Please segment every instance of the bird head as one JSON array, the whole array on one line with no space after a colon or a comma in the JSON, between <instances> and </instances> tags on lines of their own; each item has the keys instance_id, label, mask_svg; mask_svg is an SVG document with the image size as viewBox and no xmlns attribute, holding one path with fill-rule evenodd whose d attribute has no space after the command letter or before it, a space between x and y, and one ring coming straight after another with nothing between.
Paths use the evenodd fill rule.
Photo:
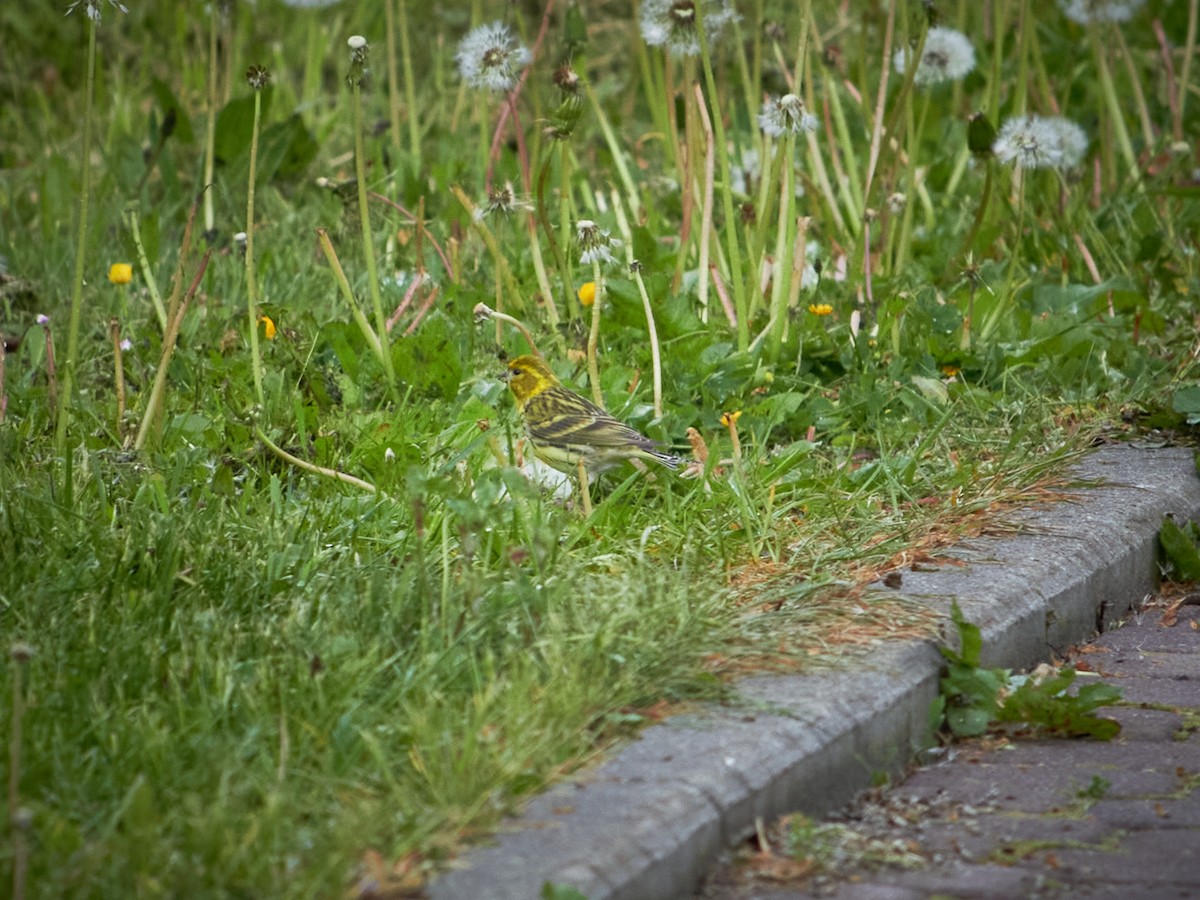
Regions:
<instances>
[{"instance_id":1,"label":"bird head","mask_svg":"<svg viewBox=\"0 0 1200 900\"><path fill-rule=\"evenodd\" d=\"M516 399L522 403L545 390L560 383L543 358L531 354L518 357L510 361L502 377L508 384L510 390Z\"/></svg>"}]
</instances>

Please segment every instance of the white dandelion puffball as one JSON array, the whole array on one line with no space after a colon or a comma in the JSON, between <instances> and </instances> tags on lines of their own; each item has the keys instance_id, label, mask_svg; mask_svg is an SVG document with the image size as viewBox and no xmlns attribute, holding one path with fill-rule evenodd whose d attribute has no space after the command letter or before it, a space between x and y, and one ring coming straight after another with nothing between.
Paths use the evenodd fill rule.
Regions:
<instances>
[{"instance_id":1,"label":"white dandelion puffball","mask_svg":"<svg viewBox=\"0 0 1200 900\"><path fill-rule=\"evenodd\" d=\"M974 69L976 62L974 49L969 39L962 33L954 29L942 27L929 28L914 79L915 84L924 86L962 79ZM902 75L906 72L906 59L912 51L902 48L895 52L893 60L895 70Z\"/></svg>"},{"instance_id":2,"label":"white dandelion puffball","mask_svg":"<svg viewBox=\"0 0 1200 900\"><path fill-rule=\"evenodd\" d=\"M520 44L508 27L500 21L474 28L460 42L456 57L461 77L469 85L502 93L515 86L521 70L530 63L532 57L530 51Z\"/></svg>"}]
</instances>

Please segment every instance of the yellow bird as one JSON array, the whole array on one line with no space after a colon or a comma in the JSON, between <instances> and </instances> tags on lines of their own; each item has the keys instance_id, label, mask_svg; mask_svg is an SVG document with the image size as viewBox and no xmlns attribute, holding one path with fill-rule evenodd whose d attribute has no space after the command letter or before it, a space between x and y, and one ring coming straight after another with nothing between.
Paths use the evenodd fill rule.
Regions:
<instances>
[{"instance_id":1,"label":"yellow bird","mask_svg":"<svg viewBox=\"0 0 1200 900\"><path fill-rule=\"evenodd\" d=\"M653 461L673 469L679 465L679 458L658 450L655 442L615 418L588 400L563 385L540 356L524 355L511 360L503 377L514 397L529 441L537 458L554 468L567 473L576 470L579 474L586 515L590 512L590 498L587 485L587 472L599 473L627 460L638 459Z\"/></svg>"}]
</instances>

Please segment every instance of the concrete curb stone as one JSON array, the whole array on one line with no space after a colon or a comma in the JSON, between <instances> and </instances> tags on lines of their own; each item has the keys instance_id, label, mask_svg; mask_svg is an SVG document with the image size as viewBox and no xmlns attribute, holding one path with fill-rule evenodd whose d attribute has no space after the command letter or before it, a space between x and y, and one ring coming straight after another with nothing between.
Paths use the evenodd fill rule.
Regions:
<instances>
[{"instance_id":1,"label":"concrete curb stone","mask_svg":"<svg viewBox=\"0 0 1200 900\"><path fill-rule=\"evenodd\" d=\"M428 888L433 900L534 900L546 883L573 887L591 900L655 900L688 896L722 850L751 833L756 817L769 818L797 809L816 815L845 803L870 783L872 772L900 770L925 738L930 704L936 695L941 658L931 642L910 641L880 647L845 669L812 674L745 678L736 685L743 704L675 718L650 727L608 761L534 798L521 815L503 824L492 845L476 848ZM1116 620L1154 588L1158 575L1157 535L1163 516L1200 520L1200 485L1191 449L1115 445L1090 454L1072 470L1082 485L1072 501L1024 511L1016 517L1021 533L976 538L950 553L968 564L905 572L897 594L946 612L956 598L967 618L982 628L985 666L1026 667L1089 636Z\"/></svg>"}]
</instances>

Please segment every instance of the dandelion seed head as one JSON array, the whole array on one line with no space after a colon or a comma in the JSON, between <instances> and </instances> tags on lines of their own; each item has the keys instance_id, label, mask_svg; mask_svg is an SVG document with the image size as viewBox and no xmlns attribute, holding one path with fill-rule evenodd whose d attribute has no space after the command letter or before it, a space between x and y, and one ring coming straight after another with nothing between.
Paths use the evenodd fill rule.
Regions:
<instances>
[{"instance_id":1,"label":"dandelion seed head","mask_svg":"<svg viewBox=\"0 0 1200 900\"><path fill-rule=\"evenodd\" d=\"M1059 168L1068 169L1075 168L1083 159L1086 153L1088 145L1088 137L1082 128L1076 123L1063 117L1048 117L1044 119L1046 126L1057 139L1062 155Z\"/></svg>"},{"instance_id":2,"label":"dandelion seed head","mask_svg":"<svg viewBox=\"0 0 1200 900\"><path fill-rule=\"evenodd\" d=\"M612 238L609 232L601 228L592 220L582 219L576 221L576 237L581 250L580 262L585 265L596 263L605 264L615 262L612 250L621 246L621 241Z\"/></svg>"},{"instance_id":3,"label":"dandelion seed head","mask_svg":"<svg viewBox=\"0 0 1200 900\"><path fill-rule=\"evenodd\" d=\"M269 83L270 75L268 71L265 67L259 65L255 65L248 68L245 76L248 84L254 91L260 91Z\"/></svg>"},{"instance_id":4,"label":"dandelion seed head","mask_svg":"<svg viewBox=\"0 0 1200 900\"><path fill-rule=\"evenodd\" d=\"M1028 169L1048 168L1057 166L1061 158L1061 149L1056 136L1041 117L1030 115L1010 118L1003 123L993 145L993 152L1001 164L1014 163Z\"/></svg>"},{"instance_id":5,"label":"dandelion seed head","mask_svg":"<svg viewBox=\"0 0 1200 900\"><path fill-rule=\"evenodd\" d=\"M1014 163L1028 169L1049 168L1064 170L1072 168L1082 161L1088 142L1086 135L1077 124L1064 118L1028 115L1007 119L998 132L992 148L997 160L1003 164Z\"/></svg>"},{"instance_id":6,"label":"dandelion seed head","mask_svg":"<svg viewBox=\"0 0 1200 900\"><path fill-rule=\"evenodd\" d=\"M738 18L729 0L646 0L641 7L640 28L643 39L649 46L664 46L673 53L692 57L700 53L700 40L697 25L697 3L703 3L702 16L706 39L710 46L719 39L726 27Z\"/></svg>"},{"instance_id":7,"label":"dandelion seed head","mask_svg":"<svg viewBox=\"0 0 1200 900\"><path fill-rule=\"evenodd\" d=\"M364 36L358 34L350 36L347 40L347 46L353 51L357 51L366 47L368 43Z\"/></svg>"},{"instance_id":8,"label":"dandelion seed head","mask_svg":"<svg viewBox=\"0 0 1200 900\"><path fill-rule=\"evenodd\" d=\"M1145 2L1145 0L1059 0L1059 7L1068 18L1079 24L1086 25L1093 22L1100 23L1117 23L1129 21Z\"/></svg>"},{"instance_id":9,"label":"dandelion seed head","mask_svg":"<svg viewBox=\"0 0 1200 900\"><path fill-rule=\"evenodd\" d=\"M806 111L805 106L800 97L794 94L787 94L780 97L765 100L758 118L759 126L764 133L773 138L791 134L813 133L818 128L818 120L814 115Z\"/></svg>"},{"instance_id":10,"label":"dandelion seed head","mask_svg":"<svg viewBox=\"0 0 1200 900\"><path fill-rule=\"evenodd\" d=\"M925 86L962 79L975 68L976 61L974 48L970 41L963 33L951 28L937 26L929 29L914 79L915 84ZM901 48L894 55L893 62L895 70L902 75L906 72L906 57L911 55L911 51Z\"/></svg>"},{"instance_id":11,"label":"dandelion seed head","mask_svg":"<svg viewBox=\"0 0 1200 900\"><path fill-rule=\"evenodd\" d=\"M504 186L489 190L487 203L476 209L475 216L476 220L481 220L486 217L495 214L508 216L523 212L532 212L535 208L533 204L529 199L517 194L511 183L506 182Z\"/></svg>"},{"instance_id":12,"label":"dandelion seed head","mask_svg":"<svg viewBox=\"0 0 1200 900\"><path fill-rule=\"evenodd\" d=\"M520 44L506 25L501 22L495 22L472 29L460 42L456 57L461 77L470 86L500 92L510 90L516 83L520 70L529 64L532 58L529 50Z\"/></svg>"},{"instance_id":13,"label":"dandelion seed head","mask_svg":"<svg viewBox=\"0 0 1200 900\"><path fill-rule=\"evenodd\" d=\"M78 7L82 5L84 13L94 24L100 25L104 3L100 0L76 0L67 7L66 15L70 15ZM108 0L109 5L123 13L128 13L127 7L117 0Z\"/></svg>"}]
</instances>

